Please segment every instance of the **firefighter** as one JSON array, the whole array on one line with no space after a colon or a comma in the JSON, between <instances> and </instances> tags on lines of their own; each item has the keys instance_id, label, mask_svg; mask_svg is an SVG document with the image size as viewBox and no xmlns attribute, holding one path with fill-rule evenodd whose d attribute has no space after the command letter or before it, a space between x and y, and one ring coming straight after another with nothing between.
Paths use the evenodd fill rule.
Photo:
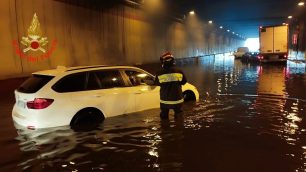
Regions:
<instances>
[{"instance_id":1,"label":"firefighter","mask_svg":"<svg viewBox=\"0 0 306 172\"><path fill-rule=\"evenodd\" d=\"M175 118L176 118L182 115L182 110L181 110L184 100L182 92L182 85L183 85L187 82L186 78L184 74L181 70L176 68L173 55L169 52L165 52L160 58L160 59L162 66L162 70L157 73L155 80L156 84L160 86L160 110L161 108L160 117L163 119L167 119L169 118L168 114L170 109L173 109L175 113Z\"/></svg>"}]
</instances>

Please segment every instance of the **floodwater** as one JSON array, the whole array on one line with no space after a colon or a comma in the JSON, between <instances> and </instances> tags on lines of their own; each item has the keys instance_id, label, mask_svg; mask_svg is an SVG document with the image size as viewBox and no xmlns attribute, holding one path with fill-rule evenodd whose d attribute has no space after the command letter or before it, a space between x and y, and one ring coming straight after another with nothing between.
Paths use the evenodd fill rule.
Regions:
<instances>
[{"instance_id":1,"label":"floodwater","mask_svg":"<svg viewBox=\"0 0 306 172\"><path fill-rule=\"evenodd\" d=\"M244 64L230 56L220 56L216 57L204 57L197 61L181 61L179 65L185 73L189 82L195 85L199 90L201 100L196 103L192 102L184 105L184 118L174 119L172 114L169 120L159 120L159 109L148 110L144 112L120 116L106 119L99 129L87 132L75 132L66 126L57 128L38 130L16 130L11 120L10 114L14 99L10 92L8 96L1 98L0 110L2 117L0 124L0 171L121 171L186 171L233 172L299 172L306 171L306 103L306 68L304 63L289 62L285 65L272 65ZM7 84L11 90L13 84ZM14 82L17 87L18 82Z\"/></svg>"}]
</instances>

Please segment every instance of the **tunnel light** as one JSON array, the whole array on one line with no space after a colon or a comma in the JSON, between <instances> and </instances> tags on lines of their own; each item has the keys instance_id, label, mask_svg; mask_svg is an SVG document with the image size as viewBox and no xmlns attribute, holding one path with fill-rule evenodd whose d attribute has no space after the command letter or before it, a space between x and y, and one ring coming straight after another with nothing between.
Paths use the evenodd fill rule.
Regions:
<instances>
[{"instance_id":1,"label":"tunnel light","mask_svg":"<svg viewBox=\"0 0 306 172\"><path fill-rule=\"evenodd\" d=\"M208 23L211 24L214 22L211 20L209 20Z\"/></svg>"},{"instance_id":2,"label":"tunnel light","mask_svg":"<svg viewBox=\"0 0 306 172\"><path fill-rule=\"evenodd\" d=\"M298 3L298 6L304 6L305 3L302 1Z\"/></svg>"},{"instance_id":3,"label":"tunnel light","mask_svg":"<svg viewBox=\"0 0 306 172\"><path fill-rule=\"evenodd\" d=\"M294 17L292 16L288 16L288 19L292 19Z\"/></svg>"},{"instance_id":4,"label":"tunnel light","mask_svg":"<svg viewBox=\"0 0 306 172\"><path fill-rule=\"evenodd\" d=\"M144 0L140 2L136 2L132 0L126 0L124 1L130 4L138 6L142 4L144 4Z\"/></svg>"},{"instance_id":5,"label":"tunnel light","mask_svg":"<svg viewBox=\"0 0 306 172\"><path fill-rule=\"evenodd\" d=\"M223 26L218 27L221 29L223 29Z\"/></svg>"},{"instance_id":6,"label":"tunnel light","mask_svg":"<svg viewBox=\"0 0 306 172\"><path fill-rule=\"evenodd\" d=\"M189 12L190 15L194 15L195 13L195 11L193 10Z\"/></svg>"}]
</instances>

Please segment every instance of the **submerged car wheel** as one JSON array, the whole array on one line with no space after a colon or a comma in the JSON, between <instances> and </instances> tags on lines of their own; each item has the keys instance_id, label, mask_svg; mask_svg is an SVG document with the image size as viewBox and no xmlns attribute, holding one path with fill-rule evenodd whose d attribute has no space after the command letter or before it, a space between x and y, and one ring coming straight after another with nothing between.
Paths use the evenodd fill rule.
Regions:
<instances>
[{"instance_id":1,"label":"submerged car wheel","mask_svg":"<svg viewBox=\"0 0 306 172\"><path fill-rule=\"evenodd\" d=\"M87 108L78 112L73 118L70 124L71 128L78 131L86 131L91 130L97 128L104 119L104 114L103 116L102 112L97 109L93 108Z\"/></svg>"},{"instance_id":2,"label":"submerged car wheel","mask_svg":"<svg viewBox=\"0 0 306 172\"><path fill-rule=\"evenodd\" d=\"M184 101L186 102L191 101L195 101L196 99L195 95L192 91L188 90L184 92L183 93Z\"/></svg>"}]
</instances>

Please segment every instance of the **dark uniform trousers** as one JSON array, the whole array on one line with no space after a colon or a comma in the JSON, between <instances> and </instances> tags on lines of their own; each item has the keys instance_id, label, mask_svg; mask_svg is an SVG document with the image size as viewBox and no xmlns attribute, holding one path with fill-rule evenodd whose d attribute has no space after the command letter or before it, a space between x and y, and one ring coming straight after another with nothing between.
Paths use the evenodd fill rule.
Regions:
<instances>
[{"instance_id":1,"label":"dark uniform trousers","mask_svg":"<svg viewBox=\"0 0 306 172\"><path fill-rule=\"evenodd\" d=\"M182 103L171 105L160 103L160 107L161 111L160 114L160 118L164 119L168 119L169 117L169 113L170 109L173 109L175 113L174 116L176 118L180 117L180 115L181 117L183 113L182 108L181 110L183 104Z\"/></svg>"}]
</instances>

